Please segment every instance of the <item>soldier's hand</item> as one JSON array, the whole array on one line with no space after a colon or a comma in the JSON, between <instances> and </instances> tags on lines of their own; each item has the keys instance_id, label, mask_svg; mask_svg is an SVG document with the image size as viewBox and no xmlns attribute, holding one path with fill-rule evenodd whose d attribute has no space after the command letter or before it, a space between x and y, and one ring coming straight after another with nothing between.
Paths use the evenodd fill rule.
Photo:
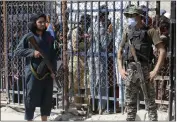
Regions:
<instances>
[{"instance_id":1,"label":"soldier's hand","mask_svg":"<svg viewBox=\"0 0 177 122\"><path fill-rule=\"evenodd\" d=\"M150 72L149 77L150 81L154 81L153 80L157 74L157 71L154 71L154 70Z\"/></svg>"},{"instance_id":2,"label":"soldier's hand","mask_svg":"<svg viewBox=\"0 0 177 122\"><path fill-rule=\"evenodd\" d=\"M41 53L40 52L35 50L34 52L34 56L35 58L39 58L41 55Z\"/></svg>"},{"instance_id":3,"label":"soldier's hand","mask_svg":"<svg viewBox=\"0 0 177 122\"><path fill-rule=\"evenodd\" d=\"M125 80L128 74L124 69L122 69L119 71L122 78L123 79Z\"/></svg>"}]
</instances>

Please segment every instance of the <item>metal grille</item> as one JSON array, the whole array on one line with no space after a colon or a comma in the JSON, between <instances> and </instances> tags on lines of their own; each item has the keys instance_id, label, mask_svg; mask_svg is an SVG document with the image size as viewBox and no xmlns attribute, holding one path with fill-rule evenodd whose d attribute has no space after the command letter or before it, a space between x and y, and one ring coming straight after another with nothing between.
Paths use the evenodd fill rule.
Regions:
<instances>
[{"instance_id":1,"label":"metal grille","mask_svg":"<svg viewBox=\"0 0 177 122\"><path fill-rule=\"evenodd\" d=\"M4 2L0 0L0 27L4 27L0 31L0 88L2 92L6 94L8 102L19 103L24 103L26 85L24 75L25 59L14 57L14 51L21 38L29 31L27 25L32 14L37 13L44 13L50 16L51 22L55 27L58 40L58 45L61 46L61 50L58 55L60 55L60 59L58 62L58 70L57 79L59 82L60 89L57 89L59 93L54 93L57 109L58 107L58 99L63 99L63 107L64 105L64 97L62 98L61 93L67 95L71 98L70 102L76 105L76 103L83 104L85 103L91 105L93 110L95 108L96 101L105 102L107 113L111 108L113 113L116 113L120 107L123 113L124 103L124 87L117 68L117 52L119 43L122 38L123 32L127 27L127 21L123 14L123 11L127 5L132 4L139 6L144 5L149 8L149 15L152 19L156 13L156 2L145 2L139 1L135 2L111 1L113 2L103 1L93 2L77 1L79 2L71 1L67 1L67 7L66 14L62 16L62 6L61 1L34 1L36 2L10 1ZM99 11L102 5L107 5L106 11L109 12L108 19L105 23L106 29L111 29L112 35L108 36L105 32L104 28L100 27L98 23L99 19ZM67 29L67 55L61 55L66 51L62 49L63 42L63 16L66 16L68 25ZM69 75L64 74L63 60L64 56L68 63ZM64 88L64 77L69 79L69 86ZM64 93L64 89L69 89L69 93ZM80 36L88 36L88 38L83 38ZM146 17L146 24L148 21L148 17ZM101 41L105 39L105 43ZM163 71L168 73L168 70ZM88 14L89 18L85 15ZM103 96L100 95L101 91ZM93 98L90 100L87 98ZM99 45L100 42L102 46Z\"/></svg>"}]
</instances>

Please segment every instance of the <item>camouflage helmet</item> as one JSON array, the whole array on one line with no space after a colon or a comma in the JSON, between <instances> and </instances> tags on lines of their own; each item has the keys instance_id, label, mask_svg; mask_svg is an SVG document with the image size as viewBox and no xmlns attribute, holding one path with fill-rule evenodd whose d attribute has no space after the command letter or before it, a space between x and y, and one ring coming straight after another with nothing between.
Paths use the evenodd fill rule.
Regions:
<instances>
[{"instance_id":1,"label":"camouflage helmet","mask_svg":"<svg viewBox=\"0 0 177 122\"><path fill-rule=\"evenodd\" d=\"M123 13L127 18L129 16L127 15L137 14L141 16L145 16L143 14L143 10L139 7L134 6L136 5L130 5L126 7Z\"/></svg>"}]
</instances>

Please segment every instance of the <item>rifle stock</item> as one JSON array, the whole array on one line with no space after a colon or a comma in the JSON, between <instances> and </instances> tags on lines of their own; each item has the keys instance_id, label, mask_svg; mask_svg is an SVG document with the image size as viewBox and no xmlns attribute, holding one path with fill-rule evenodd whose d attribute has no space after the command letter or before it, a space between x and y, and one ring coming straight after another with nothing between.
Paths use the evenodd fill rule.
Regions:
<instances>
[{"instance_id":1,"label":"rifle stock","mask_svg":"<svg viewBox=\"0 0 177 122\"><path fill-rule=\"evenodd\" d=\"M51 73L51 74L54 73L55 74L53 70L51 62L49 60L48 56L41 50L36 41L34 37L35 36L31 36L28 38L31 44L34 48L36 50L40 52L42 57L43 57L44 61L47 66L47 67Z\"/></svg>"}]
</instances>

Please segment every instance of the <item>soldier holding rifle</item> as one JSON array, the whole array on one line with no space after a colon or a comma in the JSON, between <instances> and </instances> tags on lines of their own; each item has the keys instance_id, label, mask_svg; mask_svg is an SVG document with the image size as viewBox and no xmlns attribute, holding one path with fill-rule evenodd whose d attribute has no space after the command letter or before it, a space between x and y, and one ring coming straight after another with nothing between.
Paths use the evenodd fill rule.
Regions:
<instances>
[{"instance_id":1,"label":"soldier holding rifle","mask_svg":"<svg viewBox=\"0 0 177 122\"><path fill-rule=\"evenodd\" d=\"M166 53L163 43L160 38L159 35L155 29L146 27L142 22L142 20L144 17L142 9L137 7L133 5L130 5L125 8L124 14L128 21L128 28L124 33L122 40L119 46L118 55L118 68L122 78L123 78L125 85L126 94L125 95L126 99L127 115L127 121L135 121L136 114L137 110L137 97L138 89L141 87L142 90L144 95L146 107L146 110L148 110L149 118L153 121L157 121L157 110L155 102L155 92L153 80L163 63ZM155 45L156 47L159 51L159 55L157 63L154 68L150 65L152 65L153 53L152 45ZM123 66L123 61L126 65L126 70ZM124 52L122 56L122 54L123 50Z\"/></svg>"}]
</instances>

